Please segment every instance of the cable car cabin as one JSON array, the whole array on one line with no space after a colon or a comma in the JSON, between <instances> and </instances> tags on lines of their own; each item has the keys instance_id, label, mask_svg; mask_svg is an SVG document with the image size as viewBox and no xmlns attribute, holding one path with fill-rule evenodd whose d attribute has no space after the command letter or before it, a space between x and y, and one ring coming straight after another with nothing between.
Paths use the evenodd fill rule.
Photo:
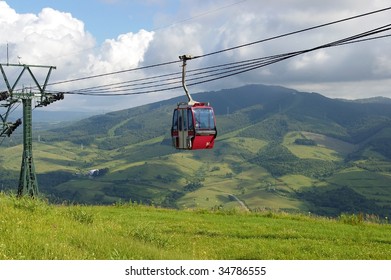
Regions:
<instances>
[{"instance_id":1,"label":"cable car cabin","mask_svg":"<svg viewBox=\"0 0 391 280\"><path fill-rule=\"evenodd\" d=\"M193 105L189 105L186 103L179 103L177 108L174 110L171 133L173 146L177 149L185 149L189 150L204 149L209 149L213 148L215 139L217 135L217 133L213 108L207 104L203 103L196 103Z\"/></svg>"}]
</instances>

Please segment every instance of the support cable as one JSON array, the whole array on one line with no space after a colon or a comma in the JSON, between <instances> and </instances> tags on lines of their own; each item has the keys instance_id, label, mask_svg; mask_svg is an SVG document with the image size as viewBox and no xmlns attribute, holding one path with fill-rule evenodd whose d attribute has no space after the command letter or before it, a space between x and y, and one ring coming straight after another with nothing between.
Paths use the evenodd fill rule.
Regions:
<instances>
[{"instance_id":1,"label":"support cable","mask_svg":"<svg viewBox=\"0 0 391 280\"><path fill-rule=\"evenodd\" d=\"M320 49L345 45L366 41L383 38L391 36L391 34L368 38L364 38L383 32L391 30L391 23L383 26L339 40L308 49L292 52L264 57L212 66L202 68L188 71L188 76L189 86L203 83L224 78L246 72L285 60L293 57ZM113 84L69 92L67 94L74 94L100 96L131 95L170 90L180 88L180 86L171 86L179 83L180 79L179 75L175 78L171 78L179 73L171 73L150 78L140 79L141 80L166 77L171 77L166 79L133 84L129 80L127 85L122 85L119 87L113 86Z\"/></svg>"},{"instance_id":2,"label":"support cable","mask_svg":"<svg viewBox=\"0 0 391 280\"><path fill-rule=\"evenodd\" d=\"M307 28L302 29L263 39L240 45L209 53L203 55L193 56L193 59L201 58L241 48L246 47L265 42L289 36L309 31L336 24L367 16L373 15L379 13L391 10L391 6L386 8L380 9L373 11L349 17L318 25ZM181 62L177 60L173 61L140 67L128 69L112 72L100 74L78 78L56 82L47 85L50 86L68 83L84 80L119 74L129 72L147 69L168 65Z\"/></svg>"},{"instance_id":3,"label":"support cable","mask_svg":"<svg viewBox=\"0 0 391 280\"><path fill-rule=\"evenodd\" d=\"M89 76L78 78L67 80L51 83L46 86L51 86L61 84L68 83L72 82L85 80L94 78L98 78L106 76L114 75L123 73L152 68L169 65L171 64L178 63L178 60L174 61L173 61L162 63L151 65L135 68L128 69L112 72L108 73L100 74Z\"/></svg>"},{"instance_id":4,"label":"support cable","mask_svg":"<svg viewBox=\"0 0 391 280\"><path fill-rule=\"evenodd\" d=\"M200 58L213 55L218 54L225 52L230 51L244 47L246 47L257 44L289 36L320 28L328 26L347 21L367 16L382 12L384 12L388 10L391 10L391 6L386 8L377 10L371 12L365 13L350 17L338 20L323 24L318 25L303 29L291 32L286 33L272 37L252 42L221 50L202 55L193 58Z\"/></svg>"}]
</instances>

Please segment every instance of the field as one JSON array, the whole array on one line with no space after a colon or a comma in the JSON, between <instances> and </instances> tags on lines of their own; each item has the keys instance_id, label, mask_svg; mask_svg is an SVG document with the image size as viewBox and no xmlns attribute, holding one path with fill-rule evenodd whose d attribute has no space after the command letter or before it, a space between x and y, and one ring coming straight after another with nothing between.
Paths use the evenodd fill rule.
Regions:
<instances>
[{"instance_id":1,"label":"field","mask_svg":"<svg viewBox=\"0 0 391 280\"><path fill-rule=\"evenodd\" d=\"M7 260L13 259L20 260L28 259L45 260L59 259L92 260L141 259L182 259L197 260L224 259L228 260L239 259L305 260L312 259L334 260L341 259L391 259L391 245L390 224L374 220L366 221L374 217L343 215L336 219L329 219L312 216L267 211L255 213L251 213L236 209L228 211L214 210L171 210L126 203L104 206L58 205L49 204L39 199L17 198L0 192L0 259Z\"/></svg>"}]
</instances>

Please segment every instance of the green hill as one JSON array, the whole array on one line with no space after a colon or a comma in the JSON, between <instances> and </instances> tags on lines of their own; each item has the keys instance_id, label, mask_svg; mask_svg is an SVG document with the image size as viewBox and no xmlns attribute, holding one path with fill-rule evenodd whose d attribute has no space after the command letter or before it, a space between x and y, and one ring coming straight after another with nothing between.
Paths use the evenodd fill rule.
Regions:
<instances>
[{"instance_id":1,"label":"green hill","mask_svg":"<svg viewBox=\"0 0 391 280\"><path fill-rule=\"evenodd\" d=\"M218 210L214 211L197 210L179 211L125 203L108 206L72 206L48 204L42 200L20 199L0 193L0 260L130 260L134 259L217 260L221 259L232 260L245 259L302 260L317 259L330 260L382 260L391 258L390 224L380 224L370 216L352 215L342 215L337 219L318 218L308 215L276 213L271 211L250 213L237 210L225 211Z\"/></svg>"},{"instance_id":2,"label":"green hill","mask_svg":"<svg viewBox=\"0 0 391 280\"><path fill-rule=\"evenodd\" d=\"M276 86L251 85L239 88L195 94L194 100L210 102L215 110L218 129L218 137L214 150L178 152L170 146L171 115L176 103L185 98L177 98L139 107L91 117L61 128L39 132L41 141L34 144L34 155L41 194L56 202L66 201L91 204L110 204L120 201L135 201L158 206L181 209L229 209L240 207L252 211L278 209L288 212L312 213L329 216L337 216L343 213L361 213L375 214L381 217L391 217L391 104L383 99L352 101L330 99L315 93L306 93ZM16 189L22 146L9 143L1 146L0 169L2 190Z\"/></svg>"}]
</instances>

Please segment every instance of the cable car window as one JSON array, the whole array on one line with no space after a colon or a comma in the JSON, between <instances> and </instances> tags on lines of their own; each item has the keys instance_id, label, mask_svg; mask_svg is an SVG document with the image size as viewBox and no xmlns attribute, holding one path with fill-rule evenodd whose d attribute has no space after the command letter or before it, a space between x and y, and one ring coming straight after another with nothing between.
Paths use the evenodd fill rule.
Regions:
<instances>
[{"instance_id":1,"label":"cable car window","mask_svg":"<svg viewBox=\"0 0 391 280\"><path fill-rule=\"evenodd\" d=\"M183 118L183 130L186 131L188 130L188 122L187 124L188 118L185 110L181 110L181 114Z\"/></svg>"},{"instance_id":2,"label":"cable car window","mask_svg":"<svg viewBox=\"0 0 391 280\"><path fill-rule=\"evenodd\" d=\"M215 125L214 121L213 110L210 108L197 108L193 110L195 111L194 112L196 120L196 128L201 129L215 129Z\"/></svg>"},{"instance_id":3,"label":"cable car window","mask_svg":"<svg viewBox=\"0 0 391 280\"><path fill-rule=\"evenodd\" d=\"M192 111L193 110L189 109L187 110L188 118L189 126L189 130L194 130L193 116Z\"/></svg>"},{"instance_id":4,"label":"cable car window","mask_svg":"<svg viewBox=\"0 0 391 280\"><path fill-rule=\"evenodd\" d=\"M173 117L172 130L176 130L174 131L178 130L178 110L175 109L174 112Z\"/></svg>"}]
</instances>

